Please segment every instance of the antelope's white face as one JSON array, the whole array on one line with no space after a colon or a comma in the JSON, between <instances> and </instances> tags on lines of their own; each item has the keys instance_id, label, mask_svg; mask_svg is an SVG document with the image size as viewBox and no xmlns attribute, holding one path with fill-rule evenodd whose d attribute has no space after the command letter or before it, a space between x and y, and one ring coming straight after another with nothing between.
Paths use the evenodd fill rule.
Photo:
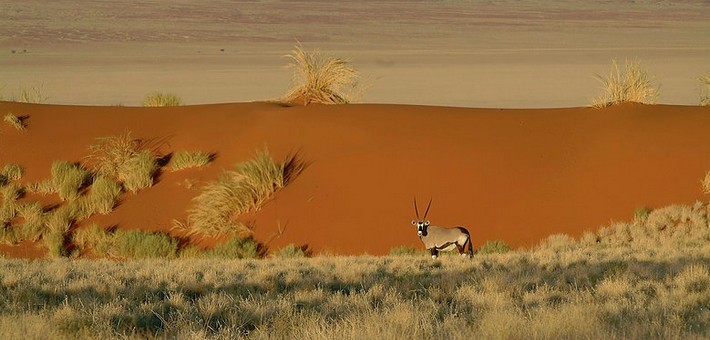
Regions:
<instances>
[{"instance_id":1,"label":"antelope's white face","mask_svg":"<svg viewBox=\"0 0 710 340\"><path fill-rule=\"evenodd\" d=\"M416 226L417 230L418 236L423 237L427 236L428 232L427 231L428 226L430 225L430 221L420 221L412 220L412 224Z\"/></svg>"}]
</instances>

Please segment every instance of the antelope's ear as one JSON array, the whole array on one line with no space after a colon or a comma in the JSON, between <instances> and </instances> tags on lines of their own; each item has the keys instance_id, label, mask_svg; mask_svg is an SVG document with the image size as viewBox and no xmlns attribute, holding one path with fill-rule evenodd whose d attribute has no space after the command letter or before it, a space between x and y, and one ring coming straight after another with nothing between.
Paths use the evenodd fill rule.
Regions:
<instances>
[{"instance_id":1,"label":"antelope's ear","mask_svg":"<svg viewBox=\"0 0 710 340\"><path fill-rule=\"evenodd\" d=\"M414 220L411 221L412 225L416 225L416 221Z\"/></svg>"},{"instance_id":2,"label":"antelope's ear","mask_svg":"<svg viewBox=\"0 0 710 340\"><path fill-rule=\"evenodd\" d=\"M430 221L426 221L425 224L427 226L431 225L430 224Z\"/></svg>"}]
</instances>

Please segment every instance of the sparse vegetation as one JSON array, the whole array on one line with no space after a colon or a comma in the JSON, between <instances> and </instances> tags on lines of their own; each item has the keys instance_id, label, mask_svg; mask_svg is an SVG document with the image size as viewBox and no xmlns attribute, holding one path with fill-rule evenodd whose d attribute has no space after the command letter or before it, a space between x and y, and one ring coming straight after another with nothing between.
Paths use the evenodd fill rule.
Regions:
<instances>
[{"instance_id":1,"label":"sparse vegetation","mask_svg":"<svg viewBox=\"0 0 710 340\"><path fill-rule=\"evenodd\" d=\"M26 127L24 123L21 118L17 116L12 113L8 113L4 116L3 120L11 126L17 130L21 131L26 129Z\"/></svg>"},{"instance_id":2,"label":"sparse vegetation","mask_svg":"<svg viewBox=\"0 0 710 340\"><path fill-rule=\"evenodd\" d=\"M710 106L710 73L708 73L703 76L699 78L700 83L701 95L700 104L704 106Z\"/></svg>"},{"instance_id":3,"label":"sparse vegetation","mask_svg":"<svg viewBox=\"0 0 710 340\"><path fill-rule=\"evenodd\" d=\"M176 151L172 156L168 165L168 169L171 171L176 171L188 168L206 166L212 161L213 155L203 151L187 152L189 151Z\"/></svg>"},{"instance_id":4,"label":"sparse vegetation","mask_svg":"<svg viewBox=\"0 0 710 340\"><path fill-rule=\"evenodd\" d=\"M299 43L287 57L292 60L288 66L294 70L293 87L285 96L285 101L293 103L302 103L306 105L311 103L334 104L345 104L351 102L351 94L356 88L358 84L359 72L345 59L324 56L318 51L306 52Z\"/></svg>"},{"instance_id":5,"label":"sparse vegetation","mask_svg":"<svg viewBox=\"0 0 710 340\"><path fill-rule=\"evenodd\" d=\"M291 243L275 252L274 256L278 258L298 258L307 257L308 255L307 249L303 246L296 246L295 244Z\"/></svg>"},{"instance_id":6,"label":"sparse vegetation","mask_svg":"<svg viewBox=\"0 0 710 340\"><path fill-rule=\"evenodd\" d=\"M659 94L659 88L652 85L653 80L646 70L642 68L640 61L626 61L623 70L620 69L616 61L614 59L609 73L606 77L598 75L596 77L602 85L602 94L593 102L593 106L599 108L622 103L631 102L651 104L655 102Z\"/></svg>"},{"instance_id":7,"label":"sparse vegetation","mask_svg":"<svg viewBox=\"0 0 710 340\"><path fill-rule=\"evenodd\" d=\"M217 181L210 182L202 188L201 193L193 199L193 204L188 213L188 225L192 233L208 235L221 235L227 233L249 233L250 229L244 224L234 218L239 215L259 210L264 203L273 196L275 192L283 188L302 171L305 165L296 155L289 156L284 162L278 163L273 160L266 150L258 153L254 159L236 165L236 170L224 172Z\"/></svg>"},{"instance_id":8,"label":"sparse vegetation","mask_svg":"<svg viewBox=\"0 0 710 340\"><path fill-rule=\"evenodd\" d=\"M52 165L51 170L52 182L54 189L59 195L62 200L73 200L79 197L80 193L80 190L90 178L90 173L76 164L74 164L64 161L55 161Z\"/></svg>"},{"instance_id":9,"label":"sparse vegetation","mask_svg":"<svg viewBox=\"0 0 710 340\"><path fill-rule=\"evenodd\" d=\"M178 96L173 94L157 92L155 92L146 96L143 101L142 105L145 107L157 107L178 106L182 105L182 102Z\"/></svg>"},{"instance_id":10,"label":"sparse vegetation","mask_svg":"<svg viewBox=\"0 0 710 340\"><path fill-rule=\"evenodd\" d=\"M129 191L134 193L138 191L152 186L155 173L158 169L158 165L156 157L149 151L143 150L130 159L119 168L118 179L122 181L125 188Z\"/></svg>"}]
</instances>

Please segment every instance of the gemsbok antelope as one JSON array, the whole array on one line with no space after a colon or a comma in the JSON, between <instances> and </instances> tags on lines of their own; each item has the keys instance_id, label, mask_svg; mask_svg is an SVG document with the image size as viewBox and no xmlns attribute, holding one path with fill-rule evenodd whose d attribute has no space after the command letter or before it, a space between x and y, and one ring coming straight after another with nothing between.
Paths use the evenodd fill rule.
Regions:
<instances>
[{"instance_id":1,"label":"gemsbok antelope","mask_svg":"<svg viewBox=\"0 0 710 340\"><path fill-rule=\"evenodd\" d=\"M426 220L427 215L432 203L431 198L425 212L423 218L420 218L415 197L414 204L417 220L412 220L412 224L416 226L418 235L425 246L431 253L432 258L436 259L440 251L450 251L456 248L461 255L473 258L473 250L470 237L470 234L466 228L458 226L449 228L430 225L430 221ZM464 248L468 242L468 251Z\"/></svg>"}]
</instances>

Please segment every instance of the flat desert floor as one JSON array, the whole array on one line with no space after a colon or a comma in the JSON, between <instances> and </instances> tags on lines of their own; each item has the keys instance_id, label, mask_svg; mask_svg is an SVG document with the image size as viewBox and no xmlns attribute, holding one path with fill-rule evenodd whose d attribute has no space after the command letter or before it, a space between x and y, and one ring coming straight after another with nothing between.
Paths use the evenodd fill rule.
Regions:
<instances>
[{"instance_id":1,"label":"flat desert floor","mask_svg":"<svg viewBox=\"0 0 710 340\"><path fill-rule=\"evenodd\" d=\"M90 105L137 105L149 91L175 92L189 104L243 102L280 97L289 86L290 72L282 67L288 62L285 56L299 40L306 47L350 59L360 69L369 88L362 101L376 103L505 108L573 107L587 105L597 93L598 84L593 75L606 72L612 60L640 59L662 86L661 103L693 105L698 104L698 77L709 70L710 51L710 5L705 1L616 1L610 2L570 1L360 1L331 3L304 1L122 1L120 5L94 0L49 2L40 0L13 1L1 0L0 7L0 83L8 93L18 86L42 86L51 103Z\"/></svg>"}]
</instances>

